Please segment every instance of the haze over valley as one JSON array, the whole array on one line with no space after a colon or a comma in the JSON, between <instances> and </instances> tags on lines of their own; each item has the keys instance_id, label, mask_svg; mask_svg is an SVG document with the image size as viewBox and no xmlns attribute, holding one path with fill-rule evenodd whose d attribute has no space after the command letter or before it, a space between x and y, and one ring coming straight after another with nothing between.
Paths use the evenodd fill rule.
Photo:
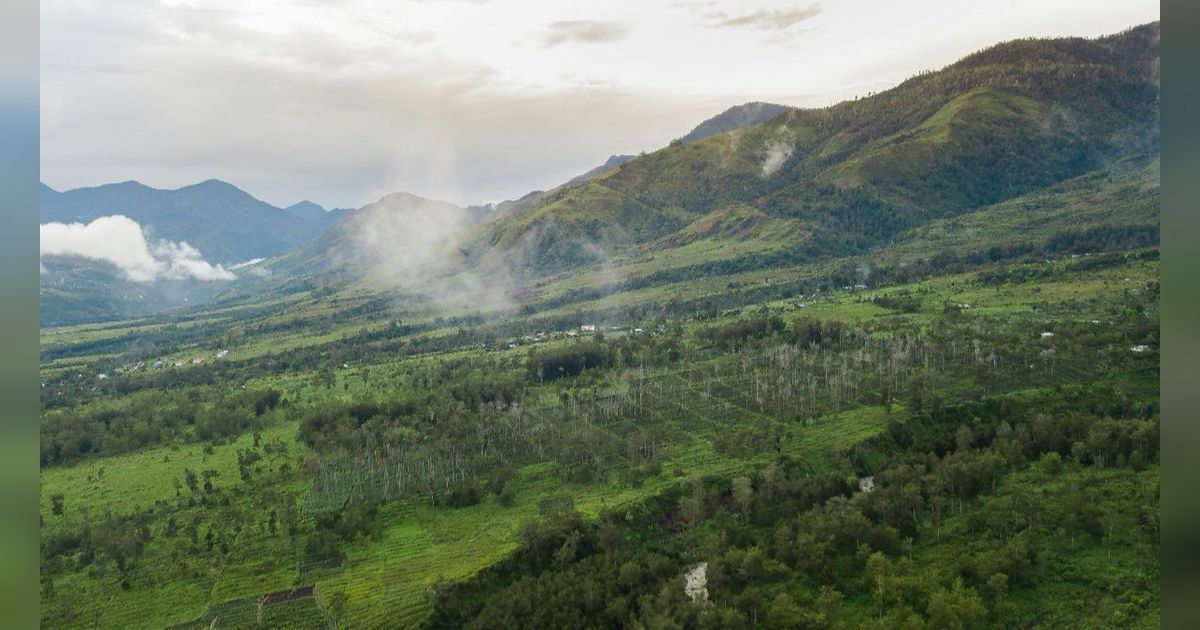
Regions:
<instances>
[{"instance_id":1,"label":"haze over valley","mask_svg":"<svg viewBox=\"0 0 1200 630\"><path fill-rule=\"evenodd\" d=\"M387 7L285 2L265 8L115 5L111 16L51 3L43 17L49 73L41 206L41 610L43 627L146 628L864 628L1157 627L1159 623L1159 22L1149 4L1014 3L1006 14L933 2L886 14L854 13L839 4L679 2L584 12L548 5L515 22L490 2L457 3L462 26L448 27L445 2L408 2L403 20ZM121 112L99 95L93 111L67 114L73 93L107 77L119 94L146 96ZM113 134L96 121L140 132L101 165L99 149ZM120 39L102 64L74 55L62 43L74 33L83 51Z\"/></svg>"}]
</instances>

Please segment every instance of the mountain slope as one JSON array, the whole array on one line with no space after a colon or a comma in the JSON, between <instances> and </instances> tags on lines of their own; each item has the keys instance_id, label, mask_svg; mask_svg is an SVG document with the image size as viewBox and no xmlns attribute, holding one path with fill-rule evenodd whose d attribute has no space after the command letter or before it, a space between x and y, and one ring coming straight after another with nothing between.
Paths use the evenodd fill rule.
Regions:
<instances>
[{"instance_id":1,"label":"mountain slope","mask_svg":"<svg viewBox=\"0 0 1200 630\"><path fill-rule=\"evenodd\" d=\"M258 277L270 277L269 283L250 281L242 286L272 286L334 282L340 284L353 283L371 274L383 275L404 273L414 267L424 267L429 261L439 257L448 238L478 223L485 215L477 209L466 209L447 202L432 200L401 192L388 195L359 209L343 211L337 221L310 242L294 250L259 265Z\"/></svg>"},{"instance_id":2,"label":"mountain slope","mask_svg":"<svg viewBox=\"0 0 1200 630\"><path fill-rule=\"evenodd\" d=\"M43 259L39 295L39 309L40 325L46 327L126 319L159 313L182 306L203 304L225 289L225 283L182 280L161 280L143 283L129 280L112 263L71 256L56 256Z\"/></svg>"},{"instance_id":3,"label":"mountain slope","mask_svg":"<svg viewBox=\"0 0 1200 630\"><path fill-rule=\"evenodd\" d=\"M704 121L678 140L683 143L691 143L715 135L741 128L753 126L763 123L792 108L787 106L761 102L753 102L732 107L717 115Z\"/></svg>"},{"instance_id":4,"label":"mountain slope","mask_svg":"<svg viewBox=\"0 0 1200 630\"><path fill-rule=\"evenodd\" d=\"M318 204L307 200L302 201L283 208L284 211L294 215L309 223L317 223L319 224L331 222L331 212Z\"/></svg>"},{"instance_id":5,"label":"mountain slope","mask_svg":"<svg viewBox=\"0 0 1200 630\"><path fill-rule=\"evenodd\" d=\"M41 197L41 222L89 222L99 217L120 214L137 221L151 234L151 238L186 242L199 250L206 259L216 263L232 264L255 258L278 255L312 238L323 226L259 200L230 184L216 180L210 180L174 190L155 189L133 181L59 192L43 186Z\"/></svg>"},{"instance_id":6,"label":"mountain slope","mask_svg":"<svg viewBox=\"0 0 1200 630\"><path fill-rule=\"evenodd\" d=\"M587 184L546 197L521 215L502 217L479 232L469 248L477 264L510 263L534 275L555 273L661 239L711 212L731 204L747 204L771 216L800 221L829 255L851 254L887 240L892 235L938 218L989 205L1075 177L1127 156L1158 154L1158 25L1154 23L1100 39L1021 40L998 45L935 72L921 74L881 94L820 109L789 110L762 124L674 145L626 163Z\"/></svg>"},{"instance_id":7,"label":"mountain slope","mask_svg":"<svg viewBox=\"0 0 1200 630\"><path fill-rule=\"evenodd\" d=\"M340 216L340 211L330 212L308 201L285 210L274 207L225 182L211 180L174 190L155 189L132 181L60 192L41 184L41 222L88 223L105 216L125 215L141 225L151 248L160 240L185 242L198 250L205 261L229 268L241 262L275 256L306 243ZM160 278L150 282L132 282L109 262L79 257L46 256L42 258L41 289L41 320L43 325L71 324L144 315L208 300L229 287L226 281L204 282L186 278Z\"/></svg>"}]
</instances>

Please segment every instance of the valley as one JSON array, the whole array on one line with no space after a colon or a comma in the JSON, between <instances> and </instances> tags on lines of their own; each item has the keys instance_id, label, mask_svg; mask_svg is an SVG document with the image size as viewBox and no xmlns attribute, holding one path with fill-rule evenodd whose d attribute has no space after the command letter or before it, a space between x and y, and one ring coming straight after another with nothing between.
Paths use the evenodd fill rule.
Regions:
<instances>
[{"instance_id":1,"label":"valley","mask_svg":"<svg viewBox=\"0 0 1200 630\"><path fill-rule=\"evenodd\" d=\"M621 160L527 199L471 209L399 193L333 219L189 306L44 319L41 334L41 606L43 627L197 628L568 627L1156 627L1158 623L1159 168L1156 23L1097 39L1022 40L1001 44L872 96L820 109L753 107L724 114L661 150ZM684 592L684 574L706 562L706 599Z\"/></svg>"}]
</instances>

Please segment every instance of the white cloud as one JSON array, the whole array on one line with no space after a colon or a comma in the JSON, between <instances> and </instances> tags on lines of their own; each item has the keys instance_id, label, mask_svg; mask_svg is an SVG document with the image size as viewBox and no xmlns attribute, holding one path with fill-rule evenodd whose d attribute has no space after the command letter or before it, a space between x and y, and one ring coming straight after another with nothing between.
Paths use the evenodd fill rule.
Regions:
<instances>
[{"instance_id":1,"label":"white cloud","mask_svg":"<svg viewBox=\"0 0 1200 630\"><path fill-rule=\"evenodd\" d=\"M232 270L238 270L244 268L249 267L265 260L265 258L257 257L240 263L234 264L229 268Z\"/></svg>"},{"instance_id":2,"label":"white cloud","mask_svg":"<svg viewBox=\"0 0 1200 630\"><path fill-rule=\"evenodd\" d=\"M40 226L41 256L76 256L113 263L128 279L137 282L151 282L157 279L231 280L237 276L220 265L214 266L203 259L200 252L185 242L160 241L151 244L141 226L135 221L121 214L97 218L88 224L76 223L47 223Z\"/></svg>"},{"instance_id":3,"label":"white cloud","mask_svg":"<svg viewBox=\"0 0 1200 630\"><path fill-rule=\"evenodd\" d=\"M785 126L779 128L771 139L766 142L764 148L765 154L761 168L761 177L765 179L770 177L778 172L792 155L795 149L795 138L793 133Z\"/></svg>"},{"instance_id":4,"label":"white cloud","mask_svg":"<svg viewBox=\"0 0 1200 630\"><path fill-rule=\"evenodd\" d=\"M551 187L598 164L609 155L657 149L724 108L754 100L813 107L884 89L921 70L936 69L982 47L1014 37L1109 33L1159 17L1158 0L1010 0L986 3L937 0L900 4L887 0L822 3L819 16L811 0L613 0L603 3L520 0L506 2L269 0L44 0L41 4L41 170L47 181L63 189L133 179L171 188L214 177L237 181L268 201L285 205L306 197L327 206L355 206L400 190L465 203L518 197L532 189Z\"/></svg>"},{"instance_id":5,"label":"white cloud","mask_svg":"<svg viewBox=\"0 0 1200 630\"><path fill-rule=\"evenodd\" d=\"M153 249L154 253L165 266L162 276L167 278L178 279L191 278L208 281L217 280L232 280L237 276L219 264L215 266L204 260L199 251L185 242L160 241Z\"/></svg>"}]
</instances>

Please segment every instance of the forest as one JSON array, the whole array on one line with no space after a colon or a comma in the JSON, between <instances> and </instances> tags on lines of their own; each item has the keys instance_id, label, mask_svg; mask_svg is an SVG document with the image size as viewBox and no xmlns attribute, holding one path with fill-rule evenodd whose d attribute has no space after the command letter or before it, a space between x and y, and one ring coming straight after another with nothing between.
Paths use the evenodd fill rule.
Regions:
<instances>
[{"instance_id":1,"label":"forest","mask_svg":"<svg viewBox=\"0 0 1200 630\"><path fill-rule=\"evenodd\" d=\"M548 513L522 530L522 545L513 558L465 584L441 586L428 627L731 628L759 625L769 628L933 627L938 628L1010 627L1032 623L1109 626L1144 625L1157 603L1158 408L1156 400L1113 383L1053 388L930 408L903 423L893 423L878 437L816 465L784 456L746 475L698 479L631 512L606 514L590 523L575 512ZM703 594L690 596L678 587L683 575L700 561L706 569ZM1083 567L1102 556L1114 571L1096 585ZM1071 598L1092 586L1106 594L1084 601ZM1071 588L1044 589L1070 575Z\"/></svg>"},{"instance_id":2,"label":"forest","mask_svg":"<svg viewBox=\"0 0 1200 630\"><path fill-rule=\"evenodd\" d=\"M1151 628L1159 626L1159 285L1158 26L1152 23L1110 37L1010 41L870 95L821 108L783 110L772 120L639 155L593 177L552 189L463 232L437 274L400 286L385 263L368 270L333 266L344 231L262 264L265 271L210 303L124 320L44 327L41 339L41 622L47 628L1019 628ZM763 160L771 147L787 149L772 172Z\"/></svg>"}]
</instances>

